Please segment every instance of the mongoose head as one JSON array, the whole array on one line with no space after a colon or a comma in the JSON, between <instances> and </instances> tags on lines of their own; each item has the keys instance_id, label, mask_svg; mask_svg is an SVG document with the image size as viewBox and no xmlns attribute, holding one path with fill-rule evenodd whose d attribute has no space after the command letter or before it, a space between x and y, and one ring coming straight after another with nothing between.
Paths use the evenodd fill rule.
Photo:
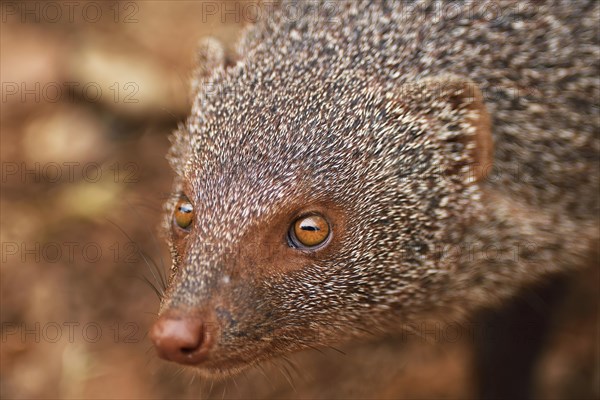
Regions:
<instances>
[{"instance_id":1,"label":"mongoose head","mask_svg":"<svg viewBox=\"0 0 600 400\"><path fill-rule=\"evenodd\" d=\"M442 246L457 241L478 206L480 173L473 165L486 166L491 158L490 126L481 95L469 81L452 75L382 84L375 75L361 73L351 67L309 68L297 59L274 64L255 56L229 67L218 65L200 85L190 119L174 135L169 159L176 173L173 198L166 203L165 225L174 261L169 286L151 336L161 356L172 361L196 366L206 375L228 374L271 357L385 331L445 304L451 297L453 262L438 255Z\"/></svg>"}]
</instances>

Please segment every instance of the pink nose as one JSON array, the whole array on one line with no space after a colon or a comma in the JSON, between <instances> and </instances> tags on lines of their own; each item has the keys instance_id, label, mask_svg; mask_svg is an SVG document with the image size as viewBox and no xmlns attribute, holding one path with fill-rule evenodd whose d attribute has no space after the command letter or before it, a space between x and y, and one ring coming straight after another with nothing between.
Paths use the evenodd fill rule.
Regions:
<instances>
[{"instance_id":1,"label":"pink nose","mask_svg":"<svg viewBox=\"0 0 600 400\"><path fill-rule=\"evenodd\" d=\"M211 343L211 338L200 319L193 317L176 318L165 314L160 317L154 324L150 331L150 337L154 344L159 356L166 360L184 364L197 364L206 359Z\"/></svg>"}]
</instances>

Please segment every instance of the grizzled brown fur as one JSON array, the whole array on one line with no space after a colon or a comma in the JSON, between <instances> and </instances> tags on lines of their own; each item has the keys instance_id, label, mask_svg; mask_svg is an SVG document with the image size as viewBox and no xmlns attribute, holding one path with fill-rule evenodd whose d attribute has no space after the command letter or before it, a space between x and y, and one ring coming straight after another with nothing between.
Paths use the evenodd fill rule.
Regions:
<instances>
[{"instance_id":1,"label":"grizzled brown fur","mask_svg":"<svg viewBox=\"0 0 600 400\"><path fill-rule=\"evenodd\" d=\"M172 219L176 198L166 204L165 226L172 244L173 270L161 314L192 314L213 325L210 354L199 366L206 374L229 373L271 357L398 329L400 324L437 314L449 319L509 297L524 285L583 264L598 240L600 53L598 23L599 4L595 1L568 1L547 4L495 1L493 9L480 2L336 2L332 4L299 3L292 19L287 4L246 31L236 59L228 58L216 42L207 41L194 90L196 97L188 122L175 133L169 159L176 173L175 191L186 194L195 207L195 218L189 234L174 230ZM333 234L330 244L312 253L291 248L285 239L290 225L299 214L318 211L329 219Z\"/></svg>"}]
</instances>

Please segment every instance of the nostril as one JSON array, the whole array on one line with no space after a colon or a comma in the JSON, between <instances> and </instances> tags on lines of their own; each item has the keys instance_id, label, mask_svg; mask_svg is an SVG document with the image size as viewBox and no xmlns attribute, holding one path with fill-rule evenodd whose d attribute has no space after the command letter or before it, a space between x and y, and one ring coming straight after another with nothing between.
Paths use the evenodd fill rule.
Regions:
<instances>
[{"instance_id":1,"label":"nostril","mask_svg":"<svg viewBox=\"0 0 600 400\"><path fill-rule=\"evenodd\" d=\"M176 318L166 315L162 315L155 323L151 329L150 333L150 337L154 344L160 357L170 361L186 364L197 364L206 358L209 346L209 342L207 333L201 320L193 317Z\"/></svg>"},{"instance_id":2,"label":"nostril","mask_svg":"<svg viewBox=\"0 0 600 400\"><path fill-rule=\"evenodd\" d=\"M189 348L185 347L181 349L182 352L187 354L190 353L191 353L197 349L195 348Z\"/></svg>"}]
</instances>

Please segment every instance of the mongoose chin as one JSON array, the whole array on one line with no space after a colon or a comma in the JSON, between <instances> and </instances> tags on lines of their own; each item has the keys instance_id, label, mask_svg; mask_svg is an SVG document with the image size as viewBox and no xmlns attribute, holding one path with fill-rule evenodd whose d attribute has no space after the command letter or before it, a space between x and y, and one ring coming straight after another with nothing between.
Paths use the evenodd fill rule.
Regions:
<instances>
[{"instance_id":1,"label":"mongoose chin","mask_svg":"<svg viewBox=\"0 0 600 400\"><path fill-rule=\"evenodd\" d=\"M597 36L593 32L599 3L580 2L524 8L516 2L497 2L507 19L492 18L470 2L452 2L460 17L439 17L431 4L407 10L405 2L337 2L332 15L329 8L309 10L315 2L299 3L298 19L279 11L246 30L236 54L229 54L213 39L204 40L193 88L195 100L189 120L174 133L168 158L175 172L174 197L165 204L164 228L174 257L169 285L151 336L161 358L199 368L204 375L231 374L264 360L302 350L398 332L403 324L434 316L452 322L478 308L497 305L528 284L583 266L598 237L598 119L593 116L600 97Z\"/></svg>"}]
</instances>

